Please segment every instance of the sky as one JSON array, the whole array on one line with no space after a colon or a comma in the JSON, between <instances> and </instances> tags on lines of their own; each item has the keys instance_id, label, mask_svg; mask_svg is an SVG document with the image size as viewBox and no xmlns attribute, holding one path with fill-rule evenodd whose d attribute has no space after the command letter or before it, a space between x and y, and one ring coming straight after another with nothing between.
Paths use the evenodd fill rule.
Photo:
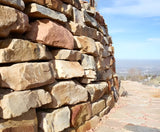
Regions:
<instances>
[{"instance_id":1,"label":"sky","mask_svg":"<svg viewBox=\"0 0 160 132\"><path fill-rule=\"evenodd\" d=\"M139 59L160 60L160 0L96 0L97 2L97 9L104 18L107 25L108 25L109 35L112 36L113 44L115 48L115 55L116 59Z\"/></svg>"}]
</instances>

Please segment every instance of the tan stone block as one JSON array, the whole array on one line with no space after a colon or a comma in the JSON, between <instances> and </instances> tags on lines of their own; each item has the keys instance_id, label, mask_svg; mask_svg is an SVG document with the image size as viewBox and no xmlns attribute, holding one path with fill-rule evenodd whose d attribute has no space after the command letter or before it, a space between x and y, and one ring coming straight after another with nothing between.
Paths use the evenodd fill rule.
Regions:
<instances>
[{"instance_id":1,"label":"tan stone block","mask_svg":"<svg viewBox=\"0 0 160 132\"><path fill-rule=\"evenodd\" d=\"M104 110L99 113L99 116L102 117L107 114L108 114L111 108L108 106L104 109Z\"/></svg>"},{"instance_id":2,"label":"tan stone block","mask_svg":"<svg viewBox=\"0 0 160 132\"><path fill-rule=\"evenodd\" d=\"M84 71L83 67L78 63L80 62L70 61L58 60L54 60L53 62L54 64L54 68L56 73L56 77L54 78L59 79L69 79L73 78L82 77L84 76Z\"/></svg>"},{"instance_id":3,"label":"tan stone block","mask_svg":"<svg viewBox=\"0 0 160 132\"><path fill-rule=\"evenodd\" d=\"M81 9L81 5L79 0L62 0L63 2L68 3L74 6L79 9Z\"/></svg>"},{"instance_id":4,"label":"tan stone block","mask_svg":"<svg viewBox=\"0 0 160 132\"><path fill-rule=\"evenodd\" d=\"M26 112L31 108L36 108L48 103L50 103L52 101L51 96L50 94L42 89L41 90L37 90L31 91L30 90L24 91L17 91L9 93L4 95L0 95L1 97L0 103L1 101L0 107L1 105L0 117L4 119L7 119L19 116Z\"/></svg>"},{"instance_id":5,"label":"tan stone block","mask_svg":"<svg viewBox=\"0 0 160 132\"><path fill-rule=\"evenodd\" d=\"M81 52L76 50L70 50L64 49L60 49L58 50L52 50L52 54L54 59L61 60L78 61L81 60L82 56Z\"/></svg>"},{"instance_id":6,"label":"tan stone block","mask_svg":"<svg viewBox=\"0 0 160 132\"><path fill-rule=\"evenodd\" d=\"M108 93L108 84L105 82L97 82L99 83L95 83L86 85L86 87L85 87L88 91L90 95L91 99L91 102L94 102L100 99L104 94Z\"/></svg>"},{"instance_id":7,"label":"tan stone block","mask_svg":"<svg viewBox=\"0 0 160 132\"><path fill-rule=\"evenodd\" d=\"M43 0L23 0L24 2L28 4L29 3L37 3L43 5L45 4L45 1Z\"/></svg>"},{"instance_id":8,"label":"tan stone block","mask_svg":"<svg viewBox=\"0 0 160 132\"><path fill-rule=\"evenodd\" d=\"M32 23L31 22L32 27L30 31L26 34L26 38L35 42L38 42L49 46L62 48L69 49L73 49L74 47L74 40L72 35L67 29L60 25L47 19L41 19L43 20L38 20Z\"/></svg>"},{"instance_id":9,"label":"tan stone block","mask_svg":"<svg viewBox=\"0 0 160 132\"><path fill-rule=\"evenodd\" d=\"M78 127L79 126L85 122L85 121L90 119L91 117L91 113L92 115L91 110L91 105L88 101L87 103L85 103L73 106L71 109L72 117L71 115L72 119L71 117L71 123L74 128Z\"/></svg>"},{"instance_id":10,"label":"tan stone block","mask_svg":"<svg viewBox=\"0 0 160 132\"><path fill-rule=\"evenodd\" d=\"M60 81L62 82L58 82L52 85L51 85L44 87L45 89L51 93L52 97L52 101L51 103L44 106L46 108L55 108L59 107L63 105L74 105L78 103L87 101L88 99L88 93L86 89L84 87L77 83L73 81Z\"/></svg>"},{"instance_id":11,"label":"tan stone block","mask_svg":"<svg viewBox=\"0 0 160 132\"><path fill-rule=\"evenodd\" d=\"M106 105L107 107L112 108L113 107L115 103L114 99L114 95L112 93L109 95L107 95L103 97L105 99Z\"/></svg>"},{"instance_id":12,"label":"tan stone block","mask_svg":"<svg viewBox=\"0 0 160 132\"><path fill-rule=\"evenodd\" d=\"M93 79L97 80L95 79L97 79L96 72L97 71L91 70L84 70L84 78Z\"/></svg>"},{"instance_id":13,"label":"tan stone block","mask_svg":"<svg viewBox=\"0 0 160 132\"><path fill-rule=\"evenodd\" d=\"M85 84L90 84L92 82L96 81L96 79L84 78L80 78L79 81L80 83Z\"/></svg>"},{"instance_id":14,"label":"tan stone block","mask_svg":"<svg viewBox=\"0 0 160 132\"><path fill-rule=\"evenodd\" d=\"M112 79L113 74L114 74L111 68L110 69L101 71L98 71L97 76L98 74L98 79L102 81L107 81L111 79Z\"/></svg>"},{"instance_id":15,"label":"tan stone block","mask_svg":"<svg viewBox=\"0 0 160 132\"><path fill-rule=\"evenodd\" d=\"M107 57L110 55L108 51L107 46L103 46L100 42L95 42L96 44L98 55L98 57L106 58Z\"/></svg>"},{"instance_id":16,"label":"tan stone block","mask_svg":"<svg viewBox=\"0 0 160 132\"><path fill-rule=\"evenodd\" d=\"M24 14L24 13L17 10L13 8L6 6L4 6L0 5L0 21L1 19L0 26L0 37L7 37L10 33L11 32L22 34L22 33L26 32L29 27L29 23L28 16Z\"/></svg>"},{"instance_id":17,"label":"tan stone block","mask_svg":"<svg viewBox=\"0 0 160 132\"><path fill-rule=\"evenodd\" d=\"M105 102L105 100L103 99L100 100L94 103L92 103L92 116L94 116L98 114L106 107Z\"/></svg>"},{"instance_id":18,"label":"tan stone block","mask_svg":"<svg viewBox=\"0 0 160 132\"><path fill-rule=\"evenodd\" d=\"M54 75L53 64L49 62L43 62L41 63L23 63L15 64L11 66L8 66L0 67L0 71L1 79L0 77L1 82L0 86L6 88L10 88L14 90L23 90L35 88L55 82L54 81Z\"/></svg>"},{"instance_id":19,"label":"tan stone block","mask_svg":"<svg viewBox=\"0 0 160 132\"><path fill-rule=\"evenodd\" d=\"M23 0L0 0L0 3L5 5L13 7L20 10L24 10L25 6Z\"/></svg>"},{"instance_id":20,"label":"tan stone block","mask_svg":"<svg viewBox=\"0 0 160 132\"><path fill-rule=\"evenodd\" d=\"M69 5L63 3L61 8L60 11L60 12L64 13L67 17L71 18L73 15L73 9L72 5L69 4Z\"/></svg>"},{"instance_id":21,"label":"tan stone block","mask_svg":"<svg viewBox=\"0 0 160 132\"><path fill-rule=\"evenodd\" d=\"M37 127L38 127L37 116L36 118L36 113L35 109L30 109L29 111L18 117L11 119L8 120L0 119L0 132L25 132L23 131L28 132L38 132Z\"/></svg>"},{"instance_id":22,"label":"tan stone block","mask_svg":"<svg viewBox=\"0 0 160 132\"><path fill-rule=\"evenodd\" d=\"M20 39L8 39L4 40L0 40L0 63L4 63L19 62L27 61L40 60L48 60L52 59L52 55L51 54L48 50L45 45L40 44L36 43L33 43L29 41Z\"/></svg>"},{"instance_id":23,"label":"tan stone block","mask_svg":"<svg viewBox=\"0 0 160 132\"><path fill-rule=\"evenodd\" d=\"M38 112L38 117L39 127L41 131L46 132L59 132L64 130L65 129L70 127L70 109L68 107L64 107L56 110L53 110L53 111L49 113L45 112Z\"/></svg>"}]
</instances>

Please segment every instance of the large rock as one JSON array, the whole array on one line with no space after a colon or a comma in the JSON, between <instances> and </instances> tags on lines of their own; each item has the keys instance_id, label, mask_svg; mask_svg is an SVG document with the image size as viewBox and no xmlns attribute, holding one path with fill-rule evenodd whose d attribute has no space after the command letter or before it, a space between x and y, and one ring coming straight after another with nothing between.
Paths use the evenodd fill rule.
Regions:
<instances>
[{"instance_id":1,"label":"large rock","mask_svg":"<svg viewBox=\"0 0 160 132\"><path fill-rule=\"evenodd\" d=\"M78 10L78 9L73 7L73 20L76 24L77 23L84 25L84 16L82 11Z\"/></svg>"},{"instance_id":2,"label":"large rock","mask_svg":"<svg viewBox=\"0 0 160 132\"><path fill-rule=\"evenodd\" d=\"M29 6L27 6L25 11L26 13L29 17L38 18L48 18L52 20L65 23L66 21L67 23L67 19L65 15L59 12L57 12L53 10L40 5L35 3L30 4Z\"/></svg>"},{"instance_id":3,"label":"large rock","mask_svg":"<svg viewBox=\"0 0 160 132\"><path fill-rule=\"evenodd\" d=\"M1 101L0 99L1 105L0 103L1 108L0 113L0 117L4 119L7 119L19 116L26 112L31 108L36 108L48 103L50 103L52 101L51 96L49 93L41 89L42 90L38 90L30 91L31 90L24 91L17 91L13 92L3 95L2 94L0 95Z\"/></svg>"},{"instance_id":4,"label":"large rock","mask_svg":"<svg viewBox=\"0 0 160 132\"><path fill-rule=\"evenodd\" d=\"M8 36L10 32L18 33L22 33L21 34L25 32L29 27L29 23L28 16L21 12L13 8L6 6L4 6L0 5L0 21L1 19L0 26L0 37L6 37Z\"/></svg>"},{"instance_id":5,"label":"large rock","mask_svg":"<svg viewBox=\"0 0 160 132\"><path fill-rule=\"evenodd\" d=\"M95 56L97 56L98 55L97 50L96 44L94 40L88 37L84 36L75 36L74 39L75 37L76 44L77 46L75 47L77 47L82 50L80 51L83 53L89 54Z\"/></svg>"},{"instance_id":6,"label":"large rock","mask_svg":"<svg viewBox=\"0 0 160 132\"><path fill-rule=\"evenodd\" d=\"M69 108L67 107L63 107L65 108L56 109L58 110L53 110L53 111L49 113L45 112L38 112L38 117L39 127L40 131L47 132L59 132L64 130L65 129L70 127L70 113L71 115Z\"/></svg>"},{"instance_id":7,"label":"large rock","mask_svg":"<svg viewBox=\"0 0 160 132\"><path fill-rule=\"evenodd\" d=\"M31 22L32 27L30 31L26 34L26 38L32 40L32 41L42 43L49 46L56 47L64 48L69 49L73 49L74 47L74 40L72 34L66 29L63 26L59 25L58 24L47 19L42 19L44 20L38 20L32 23Z\"/></svg>"},{"instance_id":8,"label":"large rock","mask_svg":"<svg viewBox=\"0 0 160 132\"><path fill-rule=\"evenodd\" d=\"M60 7L60 12L64 13L68 18L71 18L73 14L73 9L72 5L68 4L68 5L63 3L61 9ZM59 6L58 5L58 7L59 7Z\"/></svg>"},{"instance_id":9,"label":"large rock","mask_svg":"<svg viewBox=\"0 0 160 132\"><path fill-rule=\"evenodd\" d=\"M74 50L60 49L58 50L52 50L52 54L54 59L61 60L78 61L81 60L82 56L80 51Z\"/></svg>"},{"instance_id":10,"label":"large rock","mask_svg":"<svg viewBox=\"0 0 160 132\"><path fill-rule=\"evenodd\" d=\"M38 132L37 127L38 127L37 116L36 118L36 113L35 109L32 109L30 110L19 117L18 117L11 119L8 120L0 119L0 132Z\"/></svg>"},{"instance_id":11,"label":"large rock","mask_svg":"<svg viewBox=\"0 0 160 132\"><path fill-rule=\"evenodd\" d=\"M4 63L19 62L27 61L40 60L48 60L52 59L52 57L51 53L47 50L46 46L41 44L35 43L30 42L30 41L18 39L8 39L4 40L0 40L0 63Z\"/></svg>"},{"instance_id":12,"label":"large rock","mask_svg":"<svg viewBox=\"0 0 160 132\"><path fill-rule=\"evenodd\" d=\"M52 97L52 102L49 104L45 105L45 108L55 108L59 107L63 105L73 105L78 103L87 101L88 99L88 93L86 89L79 84L73 81L63 81L61 82L57 82L56 84L50 85L45 87L45 89L51 93Z\"/></svg>"},{"instance_id":13,"label":"large rock","mask_svg":"<svg viewBox=\"0 0 160 132\"><path fill-rule=\"evenodd\" d=\"M91 109L91 105L88 101L87 103L80 104L72 107L71 110L72 116L71 120L72 126L76 128L77 127L84 123L86 121L90 119L92 114Z\"/></svg>"},{"instance_id":14,"label":"large rock","mask_svg":"<svg viewBox=\"0 0 160 132\"><path fill-rule=\"evenodd\" d=\"M84 70L85 74L84 77L90 79L97 79L96 72L97 71L91 70Z\"/></svg>"},{"instance_id":15,"label":"large rock","mask_svg":"<svg viewBox=\"0 0 160 132\"><path fill-rule=\"evenodd\" d=\"M86 87L85 87L88 91L90 95L91 99L91 102L94 102L100 99L104 94L108 92L108 84L105 82L97 82L99 83L95 83L86 85Z\"/></svg>"},{"instance_id":16,"label":"large rock","mask_svg":"<svg viewBox=\"0 0 160 132\"><path fill-rule=\"evenodd\" d=\"M0 71L1 79L0 77L1 82L0 86L3 87L10 88L14 90L23 90L28 89L35 88L55 82L54 81L54 74L53 67L52 63L48 62L45 62L41 63L25 63L15 64L11 66L0 67Z\"/></svg>"},{"instance_id":17,"label":"large rock","mask_svg":"<svg viewBox=\"0 0 160 132\"><path fill-rule=\"evenodd\" d=\"M107 46L103 46L100 42L96 42L97 51L100 58L101 57L105 58L108 57L110 55L108 51Z\"/></svg>"},{"instance_id":18,"label":"large rock","mask_svg":"<svg viewBox=\"0 0 160 132\"><path fill-rule=\"evenodd\" d=\"M24 10L25 6L23 0L0 0L0 3L6 5L13 7L20 10Z\"/></svg>"},{"instance_id":19,"label":"large rock","mask_svg":"<svg viewBox=\"0 0 160 132\"><path fill-rule=\"evenodd\" d=\"M84 75L84 71L83 67L78 63L80 62L70 61L58 60L54 60L54 68L56 73L56 77L54 78L59 79L69 79L79 77L83 77Z\"/></svg>"},{"instance_id":20,"label":"large rock","mask_svg":"<svg viewBox=\"0 0 160 132\"><path fill-rule=\"evenodd\" d=\"M114 73L111 68L107 70L103 70L97 71L97 76L99 80L103 81L107 81L111 79L112 79Z\"/></svg>"}]
</instances>

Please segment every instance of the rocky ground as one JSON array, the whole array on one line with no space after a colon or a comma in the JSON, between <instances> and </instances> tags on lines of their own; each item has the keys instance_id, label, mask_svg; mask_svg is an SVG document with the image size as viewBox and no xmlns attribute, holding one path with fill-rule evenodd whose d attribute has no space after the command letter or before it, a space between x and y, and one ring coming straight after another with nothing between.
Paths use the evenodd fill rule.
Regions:
<instances>
[{"instance_id":1,"label":"rocky ground","mask_svg":"<svg viewBox=\"0 0 160 132\"><path fill-rule=\"evenodd\" d=\"M115 106L108 115L104 116L101 121L97 126L96 128L88 131L89 132L160 132L160 87L147 86L137 82L127 81L122 81L121 86L127 90L128 94L126 97L120 97L119 100Z\"/></svg>"}]
</instances>

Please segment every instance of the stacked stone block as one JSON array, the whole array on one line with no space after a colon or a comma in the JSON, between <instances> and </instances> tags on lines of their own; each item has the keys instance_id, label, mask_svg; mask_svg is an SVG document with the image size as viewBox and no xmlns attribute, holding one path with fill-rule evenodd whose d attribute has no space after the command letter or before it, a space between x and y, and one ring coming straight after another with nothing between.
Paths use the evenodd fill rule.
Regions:
<instances>
[{"instance_id":1,"label":"stacked stone block","mask_svg":"<svg viewBox=\"0 0 160 132\"><path fill-rule=\"evenodd\" d=\"M112 40L108 33L108 29L102 16L92 7L87 2L76 0L0 0L0 131L5 132L84 132L94 127L99 121L102 116L108 113L110 109L114 106L114 97L111 91L111 87L119 88L115 68L114 49L112 45Z\"/></svg>"}]
</instances>

